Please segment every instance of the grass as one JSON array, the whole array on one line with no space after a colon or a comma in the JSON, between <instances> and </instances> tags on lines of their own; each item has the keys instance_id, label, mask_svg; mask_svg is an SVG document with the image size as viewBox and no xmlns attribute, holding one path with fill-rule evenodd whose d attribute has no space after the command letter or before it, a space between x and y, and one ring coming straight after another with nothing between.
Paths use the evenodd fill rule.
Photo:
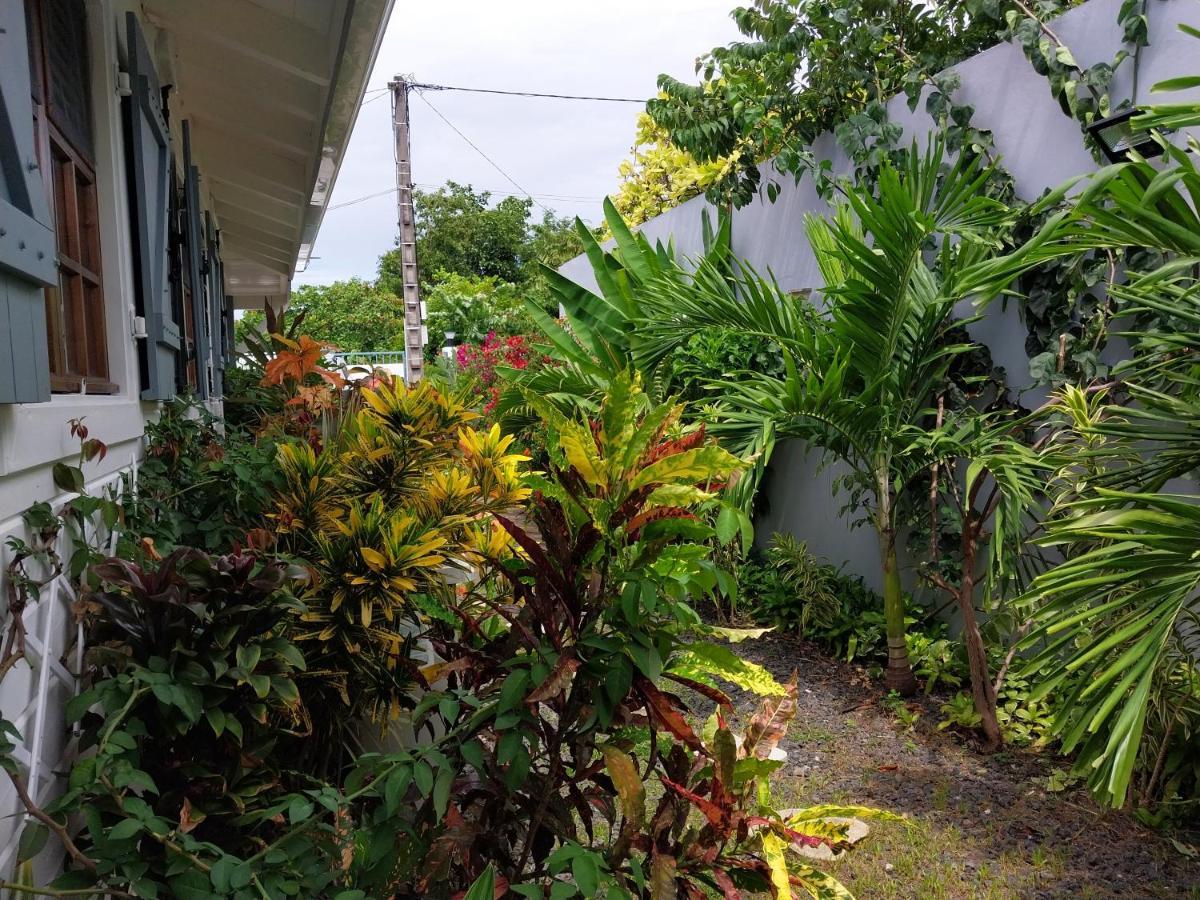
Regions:
<instances>
[{"instance_id":1,"label":"grass","mask_svg":"<svg viewBox=\"0 0 1200 900\"><path fill-rule=\"evenodd\" d=\"M936 821L941 817L913 818L906 822L869 822L871 833L842 858L816 865L840 880L857 898L919 898L923 900L1007 900L1032 896L1039 888L1047 889L1065 874L1066 860L1061 851L1038 845L1030 849L1007 847L988 833L972 837L951 823ZM855 802L841 791L830 794L819 778L784 777L774 785L778 807L805 807L821 802ZM944 780L933 788L932 807L941 810L948 806L951 784ZM1093 896L1084 888L1079 897Z\"/></svg>"}]
</instances>

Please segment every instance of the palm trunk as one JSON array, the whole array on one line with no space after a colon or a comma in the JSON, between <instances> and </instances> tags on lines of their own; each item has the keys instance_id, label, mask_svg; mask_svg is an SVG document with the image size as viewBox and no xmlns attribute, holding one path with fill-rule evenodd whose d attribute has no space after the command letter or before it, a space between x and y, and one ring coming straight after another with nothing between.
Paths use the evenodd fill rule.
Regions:
<instances>
[{"instance_id":1,"label":"palm trunk","mask_svg":"<svg viewBox=\"0 0 1200 900\"><path fill-rule=\"evenodd\" d=\"M974 572L976 541L972 536L972 523L969 519L964 525L963 540L963 566L961 583L956 598L962 620L962 635L968 658L973 697L976 710L981 718L981 724L986 740L985 751L992 752L1002 745L1002 737L998 723L995 691L990 677L986 650L974 611Z\"/></svg>"},{"instance_id":2,"label":"palm trunk","mask_svg":"<svg viewBox=\"0 0 1200 900\"><path fill-rule=\"evenodd\" d=\"M877 529L880 541L883 579L883 596L888 648L888 661L885 678L886 687L908 697L916 693L917 687L907 652L904 599L901 585L892 512L893 501L888 466L880 464L877 468Z\"/></svg>"}]
</instances>

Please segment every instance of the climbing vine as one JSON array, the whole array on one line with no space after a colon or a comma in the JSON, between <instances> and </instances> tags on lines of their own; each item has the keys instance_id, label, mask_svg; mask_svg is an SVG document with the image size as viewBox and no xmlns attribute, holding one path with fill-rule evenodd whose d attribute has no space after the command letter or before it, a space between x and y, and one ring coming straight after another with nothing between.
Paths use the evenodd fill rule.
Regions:
<instances>
[{"instance_id":1,"label":"climbing vine","mask_svg":"<svg viewBox=\"0 0 1200 900\"><path fill-rule=\"evenodd\" d=\"M992 164L988 194L1024 210L1009 240L1015 242L1033 233L1052 209L1033 216L1028 198L1018 198L1012 175L999 162L992 132L974 121L975 107L955 99L962 82L952 66L1002 39L1019 45L1034 70L1045 78L1053 98L1080 126L1085 147L1100 161L1101 157L1087 126L1130 106L1137 94L1137 60L1148 39L1147 0L1123 0L1117 14L1123 43L1111 59L1083 67L1051 22L1081 0L968 0L964 3L913 4L894 0L760 0L732 14L746 41L715 49L698 60L699 85L689 85L662 75L659 97L647 106L651 116L673 143L699 161L725 160L723 174L708 187L710 200L742 206L763 192L772 203L780 195L780 177L811 177L819 195L830 201L846 182L872 183L882 163L896 160L906 144L902 127L888 116L888 100L902 93L913 111L922 105L949 151L982 156ZM1083 255L1056 260L1024 276L1015 287L1028 333L1026 344L1033 384L1046 385L1105 377L1100 355L1108 336L1108 323L1118 311L1107 298L1106 286L1130 261ZM851 171L840 176L818 148L817 139L830 131L851 163ZM1134 65L1132 96L1114 101L1109 93L1116 71L1129 60Z\"/></svg>"}]
</instances>

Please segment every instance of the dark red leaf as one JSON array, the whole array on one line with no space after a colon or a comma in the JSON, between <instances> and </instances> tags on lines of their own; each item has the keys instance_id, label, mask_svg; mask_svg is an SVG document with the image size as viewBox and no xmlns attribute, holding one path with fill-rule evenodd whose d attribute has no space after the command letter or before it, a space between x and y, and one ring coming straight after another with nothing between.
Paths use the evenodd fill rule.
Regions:
<instances>
[{"instance_id":1,"label":"dark red leaf","mask_svg":"<svg viewBox=\"0 0 1200 900\"><path fill-rule=\"evenodd\" d=\"M660 779L664 785L696 806L704 815L711 825L722 833L728 830L730 822L730 811L719 806L711 801L660 775Z\"/></svg>"},{"instance_id":2,"label":"dark red leaf","mask_svg":"<svg viewBox=\"0 0 1200 900\"><path fill-rule=\"evenodd\" d=\"M702 743L680 712L676 709L671 700L648 680L640 676L635 682L635 687L645 701L647 711L654 722L696 751L706 753Z\"/></svg>"},{"instance_id":3,"label":"dark red leaf","mask_svg":"<svg viewBox=\"0 0 1200 900\"><path fill-rule=\"evenodd\" d=\"M672 673L664 673L663 677L667 678L693 690L714 701L721 707L733 711L733 705L731 699L721 690L686 677ZM718 722L720 727L725 727L723 720Z\"/></svg>"}]
</instances>

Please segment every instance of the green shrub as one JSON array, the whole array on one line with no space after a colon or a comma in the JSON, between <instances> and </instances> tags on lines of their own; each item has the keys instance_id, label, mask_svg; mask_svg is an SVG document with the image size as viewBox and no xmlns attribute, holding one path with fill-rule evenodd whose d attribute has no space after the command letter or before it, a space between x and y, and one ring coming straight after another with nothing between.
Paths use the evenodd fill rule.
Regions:
<instances>
[{"instance_id":1,"label":"green shrub","mask_svg":"<svg viewBox=\"0 0 1200 900\"><path fill-rule=\"evenodd\" d=\"M211 552L225 552L238 543L245 544L247 532L264 524L264 516L273 501L273 490L280 482L274 443L267 439L257 440L236 429L219 429L219 423L203 408L181 400L165 405L158 421L146 426L148 445L135 485L127 484L123 498L126 538L149 538L163 554L179 546L192 546ZM136 553L138 548L130 546L126 553Z\"/></svg>"},{"instance_id":2,"label":"green shrub","mask_svg":"<svg viewBox=\"0 0 1200 900\"><path fill-rule=\"evenodd\" d=\"M301 608L289 590L300 574L281 564L247 555L211 556L185 548L146 568L114 558L92 568L102 588L86 596L81 609L89 626L89 688L68 704L68 719L82 723L81 756L70 773L69 790L52 805L51 813L77 815L85 826L78 839L80 850L99 863L100 873L136 887L139 896L162 896L162 884L170 885L176 896L179 855L205 847L205 854L251 852L278 827L241 828L242 818L283 792L285 750L302 730L305 717L296 680L306 667L300 651L286 637L290 621Z\"/></svg>"},{"instance_id":3,"label":"green shrub","mask_svg":"<svg viewBox=\"0 0 1200 900\"><path fill-rule=\"evenodd\" d=\"M688 402L705 402L716 398L708 388L711 382L718 382L736 372L753 371L775 377L784 376L784 363L780 347L775 343L733 328L713 328L692 336L670 356L667 368L667 391Z\"/></svg>"}]
</instances>

